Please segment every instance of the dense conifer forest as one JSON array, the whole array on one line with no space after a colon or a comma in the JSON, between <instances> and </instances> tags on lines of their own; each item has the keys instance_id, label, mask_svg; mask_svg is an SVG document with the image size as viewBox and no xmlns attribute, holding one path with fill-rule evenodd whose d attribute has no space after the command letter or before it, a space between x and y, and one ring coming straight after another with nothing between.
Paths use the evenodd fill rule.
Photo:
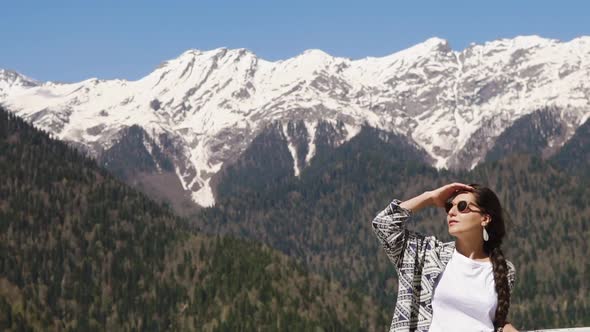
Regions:
<instances>
[{"instance_id":1,"label":"dense conifer forest","mask_svg":"<svg viewBox=\"0 0 590 332\"><path fill-rule=\"evenodd\" d=\"M169 206L156 203L138 191L125 185L65 144L55 140L5 110L0 109L0 268L0 330L5 331L130 331L193 330L205 331L268 330L319 331L374 330L387 324L388 315L366 294L344 288L337 282L307 271L301 264L265 245L225 236L206 236L173 214Z\"/></svg>"}]
</instances>

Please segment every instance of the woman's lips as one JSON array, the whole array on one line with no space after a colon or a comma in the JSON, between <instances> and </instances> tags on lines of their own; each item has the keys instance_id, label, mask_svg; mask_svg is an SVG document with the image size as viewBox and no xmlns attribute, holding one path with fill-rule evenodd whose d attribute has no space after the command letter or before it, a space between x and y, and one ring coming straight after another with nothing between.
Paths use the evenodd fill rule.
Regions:
<instances>
[{"instance_id":1,"label":"woman's lips","mask_svg":"<svg viewBox=\"0 0 590 332\"><path fill-rule=\"evenodd\" d=\"M450 220L449 222L449 226L451 226L459 222L456 220Z\"/></svg>"}]
</instances>

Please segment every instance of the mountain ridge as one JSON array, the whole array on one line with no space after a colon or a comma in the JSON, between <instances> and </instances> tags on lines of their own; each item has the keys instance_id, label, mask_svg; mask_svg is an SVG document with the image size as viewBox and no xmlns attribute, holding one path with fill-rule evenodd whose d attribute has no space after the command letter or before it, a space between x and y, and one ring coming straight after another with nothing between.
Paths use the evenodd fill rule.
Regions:
<instances>
[{"instance_id":1,"label":"mountain ridge","mask_svg":"<svg viewBox=\"0 0 590 332\"><path fill-rule=\"evenodd\" d=\"M136 81L91 79L71 84L44 83L36 86L0 85L0 102L11 111L59 138L81 147L91 156L98 157L115 144L121 130L136 125L142 127L157 145L163 145L158 139L163 136L174 143L176 149L167 156L173 163L176 176L193 201L202 206L215 205L211 177L243 152L259 133L271 122L304 121L311 140L309 154L313 151L317 122L343 123L347 133L345 141L356 135L364 124L397 134L418 145L430 155L436 168L469 169L481 162L497 137L521 117L546 107L560 108L566 114L559 119L566 130L564 143L590 115L590 87L584 83L590 72L590 37L579 37L567 42L533 36L520 36L470 46L461 51L453 51L446 39L434 38L387 56L354 60L332 56L320 50L308 50L293 58L271 62L258 57L247 49L188 50L175 59L164 62L151 73ZM300 171L306 164L294 164ZM302 159L308 162L312 156Z\"/></svg>"}]
</instances>

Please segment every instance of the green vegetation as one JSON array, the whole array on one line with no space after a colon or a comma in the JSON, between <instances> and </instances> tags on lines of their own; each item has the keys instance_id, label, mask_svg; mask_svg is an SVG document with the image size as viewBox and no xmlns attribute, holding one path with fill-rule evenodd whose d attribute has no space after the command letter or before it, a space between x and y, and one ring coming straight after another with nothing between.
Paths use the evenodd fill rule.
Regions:
<instances>
[{"instance_id":1,"label":"green vegetation","mask_svg":"<svg viewBox=\"0 0 590 332\"><path fill-rule=\"evenodd\" d=\"M122 330L127 331L188 330L229 331L258 329L308 331L372 330L388 321L388 315L367 296L344 288L339 284L310 273L285 255L263 245L227 237L208 237L189 227L187 222L174 216L170 208L156 203L141 193L125 185L63 143L54 140L10 113L0 109L0 265L0 330L25 331L63 330L68 331Z\"/></svg>"}]
</instances>

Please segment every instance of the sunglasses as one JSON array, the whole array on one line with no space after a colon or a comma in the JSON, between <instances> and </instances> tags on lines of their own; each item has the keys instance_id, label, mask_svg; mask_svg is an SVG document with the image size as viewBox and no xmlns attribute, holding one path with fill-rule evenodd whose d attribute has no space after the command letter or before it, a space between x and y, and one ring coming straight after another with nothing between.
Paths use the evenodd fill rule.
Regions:
<instances>
[{"instance_id":1,"label":"sunglasses","mask_svg":"<svg viewBox=\"0 0 590 332\"><path fill-rule=\"evenodd\" d=\"M469 207L469 205L473 203L466 201L462 200L457 203L457 208L460 213L464 213L473 212L483 213L483 211L479 210L474 210ZM445 205L445 209L447 213L449 212L454 205L452 202L446 202Z\"/></svg>"}]
</instances>

